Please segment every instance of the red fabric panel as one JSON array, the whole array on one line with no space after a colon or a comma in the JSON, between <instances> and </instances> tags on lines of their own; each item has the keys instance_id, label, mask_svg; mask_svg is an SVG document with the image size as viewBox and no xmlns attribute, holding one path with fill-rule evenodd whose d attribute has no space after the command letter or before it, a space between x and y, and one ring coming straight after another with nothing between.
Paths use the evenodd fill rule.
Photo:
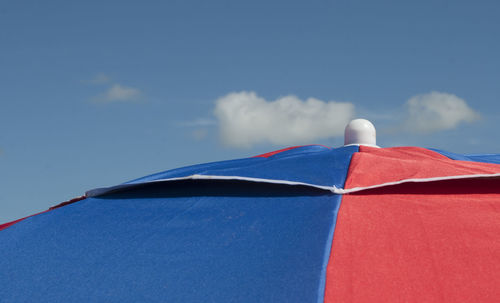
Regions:
<instances>
[{"instance_id":1,"label":"red fabric panel","mask_svg":"<svg viewBox=\"0 0 500 303\"><path fill-rule=\"evenodd\" d=\"M412 178L427 178L460 175L500 173L500 165L496 164L483 163L466 161L452 160L436 152L427 149L414 147L374 148L372 147L360 146L359 152L354 154L351 160L350 167L346 183L345 188L363 187L378 184Z\"/></svg>"},{"instance_id":2,"label":"red fabric panel","mask_svg":"<svg viewBox=\"0 0 500 303\"><path fill-rule=\"evenodd\" d=\"M427 183L410 183L370 190L344 196L338 216L327 273L325 302L499 302L500 295L500 178L476 179L443 181Z\"/></svg>"}]
</instances>

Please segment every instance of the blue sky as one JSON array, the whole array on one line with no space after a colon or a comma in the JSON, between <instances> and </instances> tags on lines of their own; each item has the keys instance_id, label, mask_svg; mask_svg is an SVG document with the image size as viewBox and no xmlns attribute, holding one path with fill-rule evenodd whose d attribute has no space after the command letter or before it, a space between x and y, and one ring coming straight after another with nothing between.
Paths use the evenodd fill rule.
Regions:
<instances>
[{"instance_id":1,"label":"blue sky","mask_svg":"<svg viewBox=\"0 0 500 303\"><path fill-rule=\"evenodd\" d=\"M497 130L500 119L500 17L500 4L496 1L155 1L2 1L0 9L0 223L28 215L82 194L92 188L113 185L151 173L196 163L245 157L301 143L318 143L335 147L342 145L341 127L351 117L369 118L377 127L379 146L410 145L439 148L461 153L500 153L500 136ZM261 121L246 118L252 115L260 117Z\"/></svg>"}]
</instances>

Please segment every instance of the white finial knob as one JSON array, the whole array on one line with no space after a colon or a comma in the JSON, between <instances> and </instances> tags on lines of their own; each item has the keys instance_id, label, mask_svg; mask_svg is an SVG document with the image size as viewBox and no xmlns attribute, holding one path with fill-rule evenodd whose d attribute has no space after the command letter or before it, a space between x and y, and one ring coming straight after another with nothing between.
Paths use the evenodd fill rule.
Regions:
<instances>
[{"instance_id":1,"label":"white finial knob","mask_svg":"<svg viewBox=\"0 0 500 303\"><path fill-rule=\"evenodd\" d=\"M376 131L374 125L369 121L365 119L354 119L346 126L345 130L344 145L361 145L376 146Z\"/></svg>"}]
</instances>

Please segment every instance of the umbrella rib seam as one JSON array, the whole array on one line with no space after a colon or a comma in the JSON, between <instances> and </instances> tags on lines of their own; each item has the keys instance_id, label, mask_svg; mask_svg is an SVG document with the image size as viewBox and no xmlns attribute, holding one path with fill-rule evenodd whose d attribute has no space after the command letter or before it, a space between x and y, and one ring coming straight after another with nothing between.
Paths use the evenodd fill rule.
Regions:
<instances>
[{"instance_id":1,"label":"umbrella rib seam","mask_svg":"<svg viewBox=\"0 0 500 303\"><path fill-rule=\"evenodd\" d=\"M337 189L337 193L342 194L347 194L352 193L379 188L397 185L414 182L415 183L421 183L441 181L451 180L470 179L485 178L500 177L500 173L494 173L492 174L483 174L463 175L445 176L441 177L421 178L412 178L389 182L372 185L368 186L360 187L355 187L347 189Z\"/></svg>"},{"instance_id":2,"label":"umbrella rib seam","mask_svg":"<svg viewBox=\"0 0 500 303\"><path fill-rule=\"evenodd\" d=\"M184 177L171 178L167 179L161 179L138 183L123 184L111 187L101 188L94 189L86 192L85 197L94 197L99 196L119 190L130 188L141 185L163 182L170 182L188 180L232 180L267 183L276 184L305 186L319 189L329 191L335 194L347 194L378 188L397 185L405 183L416 182L432 182L448 180L468 179L479 178L500 177L500 173L495 173L491 174L460 175L426 178L412 178L360 187L348 188L340 188L334 185L332 186L326 186L294 181L269 179L235 176L200 175L197 174Z\"/></svg>"}]
</instances>

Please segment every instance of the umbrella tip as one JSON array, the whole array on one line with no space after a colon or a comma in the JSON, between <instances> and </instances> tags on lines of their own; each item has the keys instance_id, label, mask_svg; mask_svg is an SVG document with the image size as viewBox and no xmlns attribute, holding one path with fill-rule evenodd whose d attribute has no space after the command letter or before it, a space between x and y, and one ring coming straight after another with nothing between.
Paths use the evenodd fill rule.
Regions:
<instances>
[{"instance_id":1,"label":"umbrella tip","mask_svg":"<svg viewBox=\"0 0 500 303\"><path fill-rule=\"evenodd\" d=\"M345 129L344 146L351 145L364 145L373 146L377 147L376 142L376 130L373 124L369 121L365 119L354 119L348 123Z\"/></svg>"}]
</instances>

